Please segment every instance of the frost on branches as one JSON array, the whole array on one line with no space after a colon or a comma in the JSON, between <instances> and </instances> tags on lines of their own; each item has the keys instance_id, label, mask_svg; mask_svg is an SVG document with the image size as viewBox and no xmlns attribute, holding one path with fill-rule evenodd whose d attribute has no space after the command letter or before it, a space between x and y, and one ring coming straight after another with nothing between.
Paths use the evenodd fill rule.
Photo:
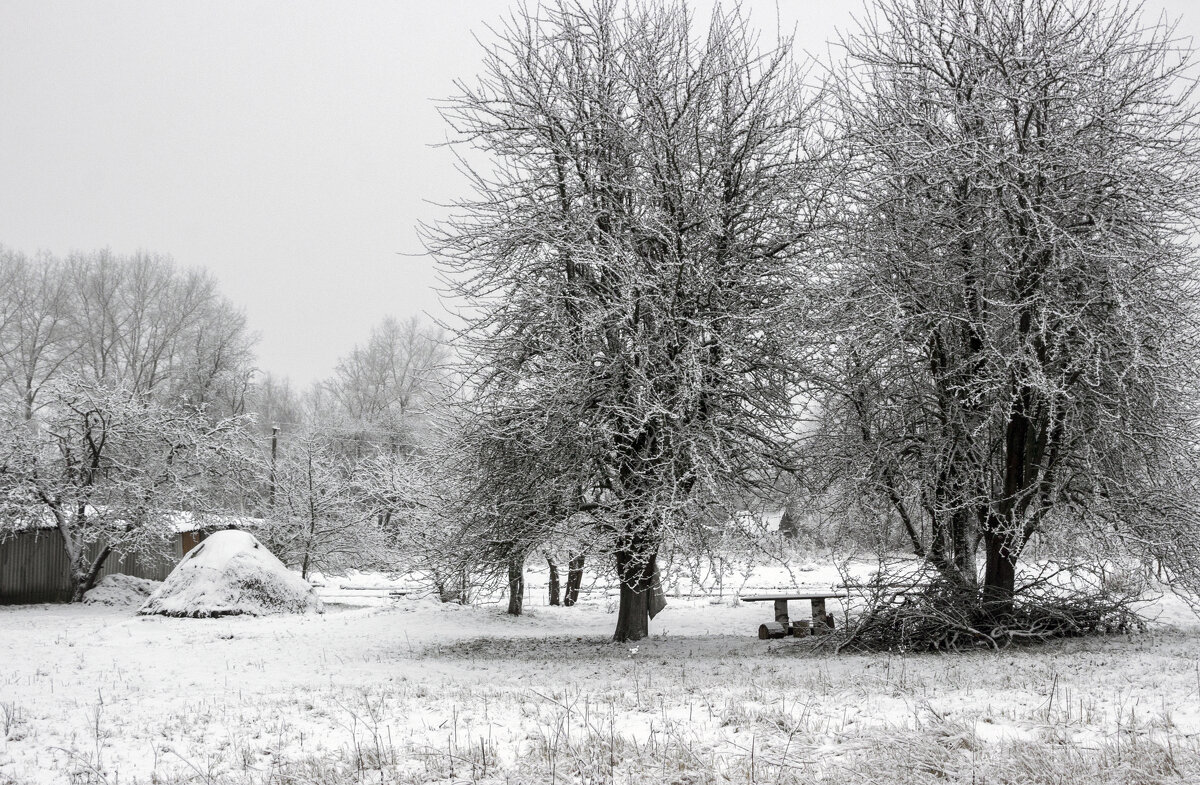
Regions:
<instances>
[{"instance_id":1,"label":"frost on branches","mask_svg":"<svg viewBox=\"0 0 1200 785\"><path fill-rule=\"evenodd\" d=\"M834 86L844 155L844 222L827 311L832 351L827 357L822 468L844 508L901 526L910 547L986 618L1001 619L1021 608L1018 561L1031 541L1048 535L1113 557L1118 547L1159 561L1165 572L1197 585L1196 449L1197 269L1192 237L1200 178L1195 105L1188 76L1190 53L1165 25L1142 26L1136 9L1083 2L884 0L845 45L849 57ZM977 582L976 553L983 553L982 585Z\"/></svg>"},{"instance_id":2,"label":"frost on branches","mask_svg":"<svg viewBox=\"0 0 1200 785\"><path fill-rule=\"evenodd\" d=\"M463 143L488 156L490 167L469 170L477 195L430 239L450 285L469 307L460 343L470 369L465 438L472 453L469 492L492 540L527 553L554 523L584 511L611 547L622 588L615 639L640 639L648 632L648 599L659 545L726 490L762 481L792 426L790 405L797 392L791 331L804 275L801 263L824 190L812 154L811 107L803 100L787 43L761 52L740 16L718 11L707 25L696 25L686 4L626 4L561 3L518 12L487 51L483 73L444 108Z\"/></svg>"}]
</instances>

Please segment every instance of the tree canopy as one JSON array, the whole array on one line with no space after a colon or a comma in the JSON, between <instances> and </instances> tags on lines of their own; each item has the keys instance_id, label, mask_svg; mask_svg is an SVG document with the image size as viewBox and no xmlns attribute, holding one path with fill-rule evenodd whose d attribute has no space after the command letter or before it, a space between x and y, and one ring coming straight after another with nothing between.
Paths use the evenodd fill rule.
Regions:
<instances>
[{"instance_id":1,"label":"tree canopy","mask_svg":"<svg viewBox=\"0 0 1200 785\"><path fill-rule=\"evenodd\" d=\"M509 530L583 509L611 539L623 593L616 638L637 638L646 635L646 597L659 544L726 489L762 480L791 425L790 406L796 391L790 324L803 287L802 257L824 193L814 148L813 118L786 42L762 51L737 12L716 11L703 30L685 3L625 4L564 2L517 11L487 51L482 75L448 103L444 113L464 141L490 156L491 166L469 171L478 197L459 204L456 216L431 241L455 292L470 304L472 317L459 342L474 368L470 442L477 449L480 505ZM537 494L518 493L534 474Z\"/></svg>"}]
</instances>

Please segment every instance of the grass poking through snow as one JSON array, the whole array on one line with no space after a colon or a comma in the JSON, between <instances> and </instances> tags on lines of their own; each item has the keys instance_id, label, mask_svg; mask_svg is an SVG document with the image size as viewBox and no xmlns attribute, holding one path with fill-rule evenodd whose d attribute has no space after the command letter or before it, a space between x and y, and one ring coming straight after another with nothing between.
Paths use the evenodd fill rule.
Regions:
<instances>
[{"instance_id":1,"label":"grass poking through snow","mask_svg":"<svg viewBox=\"0 0 1200 785\"><path fill-rule=\"evenodd\" d=\"M746 617L720 634L695 633L715 612L707 607L676 608L675 624L686 631L621 647L596 634L612 620L601 608L545 611L515 622L487 609L449 609L416 604L297 620L127 620L95 610L9 610L0 615L0 657L32 650L0 676L0 785L35 783L261 785L403 783L652 783L666 785L721 783L1057 783L1167 783L1200 781L1200 634L1192 630L1074 640L1032 648L950 655L829 655L797 640L761 642L751 636L756 609L731 609Z\"/></svg>"}]
</instances>

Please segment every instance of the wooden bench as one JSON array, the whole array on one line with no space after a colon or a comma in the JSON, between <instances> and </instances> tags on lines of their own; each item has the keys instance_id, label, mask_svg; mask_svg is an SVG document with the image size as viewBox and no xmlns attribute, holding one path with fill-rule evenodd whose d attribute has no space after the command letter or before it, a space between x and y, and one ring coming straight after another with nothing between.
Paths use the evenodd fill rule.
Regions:
<instances>
[{"instance_id":1,"label":"wooden bench","mask_svg":"<svg viewBox=\"0 0 1200 785\"><path fill-rule=\"evenodd\" d=\"M411 590L404 588L397 588L393 586L362 586L339 584L337 588L344 591L384 592L392 596L406 596Z\"/></svg>"},{"instance_id":2,"label":"wooden bench","mask_svg":"<svg viewBox=\"0 0 1200 785\"><path fill-rule=\"evenodd\" d=\"M831 631L832 627L826 614L825 603L826 599L843 598L848 596L845 592L827 591L780 593L741 596L739 599L744 602L774 601L775 621L760 625L758 635L760 639L764 639L784 637L788 635L801 636L809 634L810 628L812 634L820 634ZM788 604L792 600L808 600L811 604L811 626L803 621L794 625L790 622Z\"/></svg>"}]
</instances>

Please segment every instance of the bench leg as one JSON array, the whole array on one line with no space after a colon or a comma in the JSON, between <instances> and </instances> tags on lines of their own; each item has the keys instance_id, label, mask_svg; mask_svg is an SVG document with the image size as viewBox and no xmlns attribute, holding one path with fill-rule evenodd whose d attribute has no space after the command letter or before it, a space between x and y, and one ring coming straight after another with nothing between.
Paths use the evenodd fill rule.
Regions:
<instances>
[{"instance_id":1,"label":"bench leg","mask_svg":"<svg viewBox=\"0 0 1200 785\"><path fill-rule=\"evenodd\" d=\"M789 624L788 601L783 599L778 599L774 601L775 621L783 625L785 632L790 629Z\"/></svg>"},{"instance_id":2,"label":"bench leg","mask_svg":"<svg viewBox=\"0 0 1200 785\"><path fill-rule=\"evenodd\" d=\"M812 624L813 634L821 634L829 630L826 620L825 602L824 598L815 598L811 600L812 610Z\"/></svg>"}]
</instances>

